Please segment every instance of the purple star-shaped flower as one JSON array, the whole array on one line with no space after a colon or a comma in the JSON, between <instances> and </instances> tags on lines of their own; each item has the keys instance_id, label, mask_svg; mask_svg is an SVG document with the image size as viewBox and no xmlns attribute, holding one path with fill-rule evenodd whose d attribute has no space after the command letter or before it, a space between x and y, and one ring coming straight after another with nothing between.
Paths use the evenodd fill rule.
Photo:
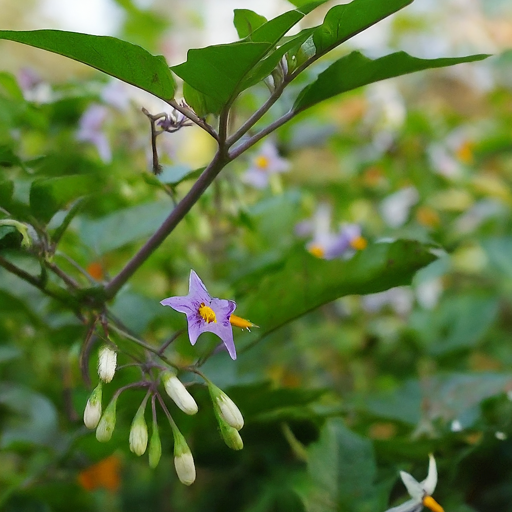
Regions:
<instances>
[{"instance_id":1,"label":"purple star-shaped flower","mask_svg":"<svg viewBox=\"0 0 512 512\"><path fill-rule=\"evenodd\" d=\"M187 317L189 338L192 345L195 345L198 338L203 332L211 332L221 338L229 354L234 361L236 358L236 352L233 337L232 327L230 323L230 317L236 307L236 302L229 300L216 298L212 298L201 280L194 270L191 270L189 281L189 292L187 296L170 297L161 301L162 305L169 306L178 312L185 313Z\"/></svg>"}]
</instances>

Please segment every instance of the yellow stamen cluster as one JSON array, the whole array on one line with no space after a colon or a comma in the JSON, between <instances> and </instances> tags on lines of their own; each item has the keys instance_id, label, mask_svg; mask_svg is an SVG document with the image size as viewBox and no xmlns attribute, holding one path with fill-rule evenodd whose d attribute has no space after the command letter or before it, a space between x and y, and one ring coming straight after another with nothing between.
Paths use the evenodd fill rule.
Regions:
<instances>
[{"instance_id":1,"label":"yellow stamen cluster","mask_svg":"<svg viewBox=\"0 0 512 512\"><path fill-rule=\"evenodd\" d=\"M350 245L353 249L358 250L362 250L366 248L368 243L366 239L361 236L359 236L350 241Z\"/></svg>"},{"instance_id":2,"label":"yellow stamen cluster","mask_svg":"<svg viewBox=\"0 0 512 512\"><path fill-rule=\"evenodd\" d=\"M444 512L444 509L430 496L428 495L423 498L423 505L429 509L433 512Z\"/></svg>"},{"instance_id":3,"label":"yellow stamen cluster","mask_svg":"<svg viewBox=\"0 0 512 512\"><path fill-rule=\"evenodd\" d=\"M310 246L308 250L312 255L318 258L323 258L325 254L325 253L324 249L320 246L316 244L315 244L311 246Z\"/></svg>"},{"instance_id":4,"label":"yellow stamen cluster","mask_svg":"<svg viewBox=\"0 0 512 512\"><path fill-rule=\"evenodd\" d=\"M248 329L251 327L258 327L258 326L247 320L232 314L230 317L230 321L231 325L238 327L242 329Z\"/></svg>"},{"instance_id":5,"label":"yellow stamen cluster","mask_svg":"<svg viewBox=\"0 0 512 512\"><path fill-rule=\"evenodd\" d=\"M255 160L255 164L258 169L264 171L268 169L269 164L269 160L267 157L260 155Z\"/></svg>"},{"instance_id":6,"label":"yellow stamen cluster","mask_svg":"<svg viewBox=\"0 0 512 512\"><path fill-rule=\"evenodd\" d=\"M203 303L201 303L201 304L198 311L200 316L204 319L207 324L208 322L208 324L212 322L216 323L216 316L214 311L208 306L207 306Z\"/></svg>"}]
</instances>

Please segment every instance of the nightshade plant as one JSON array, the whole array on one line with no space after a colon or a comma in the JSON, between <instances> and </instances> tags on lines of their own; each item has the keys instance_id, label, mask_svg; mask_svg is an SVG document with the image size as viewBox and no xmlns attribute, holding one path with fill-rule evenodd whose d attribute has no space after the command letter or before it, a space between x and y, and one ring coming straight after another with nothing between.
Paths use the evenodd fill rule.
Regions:
<instances>
[{"instance_id":1,"label":"nightshade plant","mask_svg":"<svg viewBox=\"0 0 512 512\"><path fill-rule=\"evenodd\" d=\"M88 428L96 428L97 440L104 442L110 440L116 423L116 405L120 396L128 388L143 389L146 393L131 425L130 450L141 456L149 443L149 459L151 467L157 466L162 448L157 423L157 401L170 423L174 439L175 468L181 481L189 486L196 478L193 456L158 388L160 383L180 410L193 416L199 409L187 386L200 376L208 388L221 435L231 449L239 450L243 444L238 432L243 426L243 417L232 399L211 382L199 368L218 350L203 351L192 365L166 354L170 344L185 332L179 329L165 342L142 340L115 315L111 303L150 256L170 236L225 167L285 124L315 105L362 86L417 71L482 60L486 55L472 55L466 57L422 59L398 52L372 60L357 51L340 55L334 52L342 43L410 4L412 0L353 0L351 3L333 7L327 12L323 24L286 35L312 11L325 1L310 2L270 20L246 9L235 10L234 23L241 40L228 44L189 50L186 62L170 67L162 56L154 56L139 46L112 37L96 36L56 30L0 31L0 38L29 45L76 60L150 93L169 105L170 113L152 113L142 108L151 123L152 174L160 175L161 169L156 138L165 132L172 133L194 123L216 141L216 154L142 247L133 254L114 277L98 280L74 265L75 275L63 269L59 262L59 244L76 215L87 209L87 196L95 193L96 177L88 172L32 180L28 209L21 206L12 194L12 181L0 181L0 227L10 228L1 232L0 266L37 288L60 304L60 307L71 310L86 328L80 361L87 382L92 345L101 339L105 344L99 355L99 376L105 384L97 384L85 408L84 421ZM357 226L347 226L338 233L315 237L310 248L312 254L330 259L342 255L349 246L361 250L352 258L346 260L313 258L306 250L294 254L246 294L238 309L242 316L252 318L261 327L255 337L240 350L246 350L275 330L318 307L344 295L373 293L409 283L416 271L436 259L432 246L409 240L366 244ZM234 361L237 353L234 342L243 343L243 337L233 338L232 325L246 329L255 325L233 314L236 304L231 300L211 298L201 280L192 269L188 296L174 296L161 302L179 312L187 313L189 343L194 345L201 334L207 331L218 336ZM287 169L275 146L268 142L254 162L258 169L249 169L246 179L261 188L269 179L253 179L254 173L281 172ZM102 413L102 393L115 384L116 354L140 369L143 378L119 387ZM262 82L268 87L268 94L252 114L242 121L231 116L244 92ZM39 275L21 264L25 256L33 258L40 267ZM147 403L151 401L152 435L149 437L144 414ZM319 75L310 74L310 67L325 56ZM269 111L278 103L284 113L277 116ZM133 354L131 344L143 349L144 355ZM287 283L294 281L294 292L287 293ZM91 135L81 133L81 139L94 140Z\"/></svg>"}]
</instances>

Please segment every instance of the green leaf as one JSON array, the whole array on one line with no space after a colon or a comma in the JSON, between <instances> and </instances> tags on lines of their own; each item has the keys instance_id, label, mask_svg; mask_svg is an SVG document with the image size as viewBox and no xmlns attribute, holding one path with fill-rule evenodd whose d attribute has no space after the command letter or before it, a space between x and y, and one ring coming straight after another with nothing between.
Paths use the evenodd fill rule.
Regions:
<instances>
[{"instance_id":1,"label":"green leaf","mask_svg":"<svg viewBox=\"0 0 512 512\"><path fill-rule=\"evenodd\" d=\"M476 421L477 417L470 412L484 400L503 392L512 385L512 379L510 375L505 373L493 373L488 372L475 374L465 373L453 373L429 376L428 383L414 379L406 381L399 389L392 391L386 391L368 396L361 400L362 409L380 418L398 421L414 426L418 424L422 419L428 421L442 420L447 422L457 418L470 418L472 422ZM428 411L424 407L424 402L427 397L429 402ZM471 423L464 426L469 427Z\"/></svg>"},{"instance_id":2,"label":"green leaf","mask_svg":"<svg viewBox=\"0 0 512 512\"><path fill-rule=\"evenodd\" d=\"M99 255L103 254L150 235L158 228L170 212L172 207L169 201L160 201L139 205L114 212L98 220L82 219L80 226L80 235L83 242Z\"/></svg>"},{"instance_id":3,"label":"green leaf","mask_svg":"<svg viewBox=\"0 0 512 512\"><path fill-rule=\"evenodd\" d=\"M179 76L194 90L204 95L207 99L203 99L199 109L208 110L202 114L209 113L218 114L226 103L231 99L243 78L253 66L267 51L268 45L264 43L243 42L231 44L211 46L200 49L193 49L188 51L186 62L171 69ZM198 105L198 99L193 97L189 92L185 90L185 99L195 110Z\"/></svg>"},{"instance_id":4,"label":"green leaf","mask_svg":"<svg viewBox=\"0 0 512 512\"><path fill-rule=\"evenodd\" d=\"M38 179L33 182L30 191L30 205L31 213L37 218L43 222L48 222L57 211L64 208L67 204L76 199L83 196L94 192L97 188L97 177L90 175L85 175L79 174L60 177Z\"/></svg>"},{"instance_id":5,"label":"green leaf","mask_svg":"<svg viewBox=\"0 0 512 512\"><path fill-rule=\"evenodd\" d=\"M336 512L342 510L349 512L372 512L379 509L378 492L374 482L376 474L376 464L372 444L370 440L364 438L349 430L340 419L333 419L326 423L322 430L319 440L308 448L308 472L310 479L310 485L307 490L303 488L298 491L302 498L308 512Z\"/></svg>"},{"instance_id":6,"label":"green leaf","mask_svg":"<svg viewBox=\"0 0 512 512\"><path fill-rule=\"evenodd\" d=\"M172 75L163 56L154 56L141 47L110 36L99 36L56 30L14 31L0 31L0 39L10 40L36 47L68 57L88 65L146 91L164 100L170 100L174 98L175 84Z\"/></svg>"},{"instance_id":7,"label":"green leaf","mask_svg":"<svg viewBox=\"0 0 512 512\"><path fill-rule=\"evenodd\" d=\"M0 205L7 208L11 201L13 195L14 189L14 183L10 180L2 180L0 183Z\"/></svg>"},{"instance_id":8,"label":"green leaf","mask_svg":"<svg viewBox=\"0 0 512 512\"><path fill-rule=\"evenodd\" d=\"M345 295L374 293L397 286L409 284L416 271L430 263L436 259L429 247L415 241L399 240L392 243L382 243L374 244L359 252L350 260L334 260L328 261L315 258L302 248L298 249L288 257L283 268L268 274L252 292L246 301L241 302L238 309L247 317L261 327L257 335L264 335L318 307Z\"/></svg>"},{"instance_id":9,"label":"green leaf","mask_svg":"<svg viewBox=\"0 0 512 512\"><path fill-rule=\"evenodd\" d=\"M453 58L423 59L413 57L404 52L398 52L373 60L366 57L359 52L353 52L338 60L321 73L315 81L302 90L297 98L293 107L295 111L301 111L325 100L347 91L375 82L389 78L427 69L450 66L461 63L482 60L489 56L484 54Z\"/></svg>"},{"instance_id":10,"label":"green leaf","mask_svg":"<svg viewBox=\"0 0 512 512\"><path fill-rule=\"evenodd\" d=\"M316 28L313 38L317 54L323 54L383 19L410 4L414 0L354 0L348 4L340 5L336 6L329 10L324 20L323 24Z\"/></svg>"},{"instance_id":11,"label":"green leaf","mask_svg":"<svg viewBox=\"0 0 512 512\"><path fill-rule=\"evenodd\" d=\"M289 51L295 48L300 48L303 44L310 36L313 29L307 29L302 31L298 34L279 47L268 56L259 62L255 66L244 80L242 88L244 90L254 85L270 75L284 55Z\"/></svg>"},{"instance_id":12,"label":"green leaf","mask_svg":"<svg viewBox=\"0 0 512 512\"><path fill-rule=\"evenodd\" d=\"M255 29L259 28L263 24L268 20L263 16L259 15L253 11L248 9L234 9L234 20L233 22L238 34L239 38L241 39L245 38L253 33Z\"/></svg>"},{"instance_id":13,"label":"green leaf","mask_svg":"<svg viewBox=\"0 0 512 512\"><path fill-rule=\"evenodd\" d=\"M230 102L243 88L243 80L257 64L262 59L272 50L286 33L290 29L304 17L305 13L298 11L289 11L263 24L244 40L229 44L211 46L200 49L189 50L186 62L171 68L196 92L185 91L185 99L195 110L198 106L204 116L207 113L218 114L226 104ZM202 99L198 93L207 97Z\"/></svg>"}]
</instances>

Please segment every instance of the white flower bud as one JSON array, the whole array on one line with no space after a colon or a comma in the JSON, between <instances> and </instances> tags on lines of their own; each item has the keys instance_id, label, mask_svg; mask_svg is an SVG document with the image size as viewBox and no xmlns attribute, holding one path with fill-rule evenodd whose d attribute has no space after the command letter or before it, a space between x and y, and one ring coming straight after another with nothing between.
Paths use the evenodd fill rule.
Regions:
<instances>
[{"instance_id":1,"label":"white flower bud","mask_svg":"<svg viewBox=\"0 0 512 512\"><path fill-rule=\"evenodd\" d=\"M117 356L116 352L111 349L110 347L106 345L100 348L99 353L98 372L100 379L106 383L110 383L114 376L116 368Z\"/></svg>"},{"instance_id":2,"label":"white flower bud","mask_svg":"<svg viewBox=\"0 0 512 512\"><path fill-rule=\"evenodd\" d=\"M115 427L116 421L116 410L117 396L114 396L102 416L96 430L96 437L98 441L102 442L106 442L110 440Z\"/></svg>"},{"instance_id":3,"label":"white flower bud","mask_svg":"<svg viewBox=\"0 0 512 512\"><path fill-rule=\"evenodd\" d=\"M84 413L84 423L87 428L92 429L96 428L101 417L102 411L102 383L100 382L91 394L87 402Z\"/></svg>"},{"instance_id":4,"label":"white flower bud","mask_svg":"<svg viewBox=\"0 0 512 512\"><path fill-rule=\"evenodd\" d=\"M180 481L184 484L188 486L195 482L196 476L196 472L193 457L190 451L174 458L174 462L177 474Z\"/></svg>"},{"instance_id":5,"label":"white flower bud","mask_svg":"<svg viewBox=\"0 0 512 512\"><path fill-rule=\"evenodd\" d=\"M198 407L194 399L185 387L173 372L167 371L162 374L162 378L166 392L181 410L187 414L192 415L197 413Z\"/></svg>"},{"instance_id":6,"label":"white flower bud","mask_svg":"<svg viewBox=\"0 0 512 512\"><path fill-rule=\"evenodd\" d=\"M196 476L196 472L193 457L185 439L176 426L172 426L174 441L174 463L177 474L180 481L187 486L192 484L195 480Z\"/></svg>"},{"instance_id":7,"label":"white flower bud","mask_svg":"<svg viewBox=\"0 0 512 512\"><path fill-rule=\"evenodd\" d=\"M158 426L155 421L153 422L152 433L149 445L149 464L152 469L156 468L158 464L161 457L161 452L162 452Z\"/></svg>"},{"instance_id":8,"label":"white flower bud","mask_svg":"<svg viewBox=\"0 0 512 512\"><path fill-rule=\"evenodd\" d=\"M242 415L240 411L234 402L223 392L216 398L216 399L220 414L225 421L229 425L239 431L244 425L244 420Z\"/></svg>"},{"instance_id":9,"label":"white flower bud","mask_svg":"<svg viewBox=\"0 0 512 512\"><path fill-rule=\"evenodd\" d=\"M145 401L139 408L133 420L130 431L129 438L129 442L130 450L138 456L140 456L145 453L148 441L148 431L144 416Z\"/></svg>"},{"instance_id":10,"label":"white flower bud","mask_svg":"<svg viewBox=\"0 0 512 512\"><path fill-rule=\"evenodd\" d=\"M216 411L226 423L237 430L240 430L244 425L243 417L240 411L234 402L219 388L210 382L208 382L209 389Z\"/></svg>"}]
</instances>

